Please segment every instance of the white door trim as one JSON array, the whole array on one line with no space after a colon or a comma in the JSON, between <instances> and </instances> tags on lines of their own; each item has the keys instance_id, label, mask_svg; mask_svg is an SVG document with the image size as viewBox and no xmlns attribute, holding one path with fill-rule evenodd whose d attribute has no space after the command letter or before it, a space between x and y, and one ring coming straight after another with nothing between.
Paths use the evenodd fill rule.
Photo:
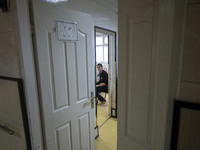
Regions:
<instances>
[{"instance_id":1,"label":"white door trim","mask_svg":"<svg viewBox=\"0 0 200 150\"><path fill-rule=\"evenodd\" d=\"M29 123L29 127L31 139L31 142L32 150L43 150L42 132L41 125L40 113L38 97L38 93L36 75L34 60L33 46L32 42L30 24L29 8L28 4L28 0L19 0L21 1L16 0L18 28L19 38L19 43L21 50L21 56L22 76L24 84L25 96Z\"/></svg>"},{"instance_id":2,"label":"white door trim","mask_svg":"<svg viewBox=\"0 0 200 150\"><path fill-rule=\"evenodd\" d=\"M110 100L110 104L108 105L109 109L110 117L117 117L117 113L116 115L117 109L117 105L118 104L114 104L114 98L115 96L116 100L115 102L117 103L117 88L116 86L114 90L114 87L111 87L112 83L114 83L114 81L117 85L116 77L117 79L117 71L115 75L116 75L115 82L114 79L114 63L112 63L116 61L116 68L117 66L117 62L118 64L116 56L117 50L117 45L116 40L117 42L117 38L116 34L117 35L116 31L110 30L109 29L97 26L95 26L95 31L101 33L109 35L109 38L113 39L111 41L111 43L109 40L109 67L110 75L110 79L109 79L111 83L109 83L109 87L110 86L108 90L109 90L110 96L109 94ZM114 111L114 116L113 114ZM114 106L116 105L116 107Z\"/></svg>"}]
</instances>

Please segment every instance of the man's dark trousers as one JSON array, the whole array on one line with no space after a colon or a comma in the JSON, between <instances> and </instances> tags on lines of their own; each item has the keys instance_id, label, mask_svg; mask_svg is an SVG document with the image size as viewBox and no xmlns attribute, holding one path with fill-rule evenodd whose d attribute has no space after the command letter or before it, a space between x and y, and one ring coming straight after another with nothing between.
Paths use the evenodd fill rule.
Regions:
<instances>
[{"instance_id":1,"label":"man's dark trousers","mask_svg":"<svg viewBox=\"0 0 200 150\"><path fill-rule=\"evenodd\" d=\"M108 89L107 84L106 86L96 87L96 95L98 99L102 102L106 100L99 94L102 92L108 93Z\"/></svg>"}]
</instances>

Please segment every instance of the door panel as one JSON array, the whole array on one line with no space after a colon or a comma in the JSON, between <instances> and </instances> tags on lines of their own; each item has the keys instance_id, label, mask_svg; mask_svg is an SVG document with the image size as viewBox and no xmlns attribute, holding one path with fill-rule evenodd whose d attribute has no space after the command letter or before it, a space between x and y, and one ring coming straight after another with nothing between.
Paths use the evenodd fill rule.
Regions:
<instances>
[{"instance_id":1,"label":"door panel","mask_svg":"<svg viewBox=\"0 0 200 150\"><path fill-rule=\"evenodd\" d=\"M66 48L66 44L64 43L59 42L56 38L56 35L54 31L50 30L48 30L48 47L49 61L51 77L51 85L52 95L54 107L54 111L58 109L69 105L69 88L67 72L67 65L66 60L67 60L66 56L67 56Z\"/></svg>"},{"instance_id":2,"label":"door panel","mask_svg":"<svg viewBox=\"0 0 200 150\"><path fill-rule=\"evenodd\" d=\"M71 142L72 141L71 137L72 139L71 134L71 127L70 123L67 123L65 124L60 127L56 128L56 141L57 149L62 149L71 150L72 145ZM65 141L63 140L64 138L65 140Z\"/></svg>"},{"instance_id":3,"label":"door panel","mask_svg":"<svg viewBox=\"0 0 200 150\"><path fill-rule=\"evenodd\" d=\"M82 100L83 99L88 98L88 77L87 72L88 74L87 59L87 46L86 48L87 42L86 44L87 38L86 39L87 35L87 34L80 31L78 33L78 38L79 42L77 44L77 67L78 81L78 85L81 85L79 86L78 87L78 100Z\"/></svg>"},{"instance_id":4,"label":"door panel","mask_svg":"<svg viewBox=\"0 0 200 150\"><path fill-rule=\"evenodd\" d=\"M94 149L94 138L95 140L94 129L95 125L94 118L94 110L91 106L90 94L94 89L94 71L92 70L94 65L94 59L93 55L94 53L92 49L93 41L92 34L93 36L92 22L91 15L73 10L67 9L67 2L55 4L50 3L40 0L33 0L33 11L36 37L35 38L36 47L35 51L37 55L38 73L40 88L40 96L43 115L43 121L44 125L43 127L46 146L48 150L53 150L57 149L64 150L73 149L80 150L78 149L85 150ZM73 22L77 22L78 32L78 41L59 41L57 37L55 20L61 20Z\"/></svg>"},{"instance_id":5,"label":"door panel","mask_svg":"<svg viewBox=\"0 0 200 150\"><path fill-rule=\"evenodd\" d=\"M89 132L90 134L89 127L89 114L87 114L89 113L85 114L79 117L79 124L80 140L81 150L88 150L92 149L90 147Z\"/></svg>"},{"instance_id":6,"label":"door panel","mask_svg":"<svg viewBox=\"0 0 200 150\"><path fill-rule=\"evenodd\" d=\"M153 126L148 122L152 119L150 109L153 106L149 105L151 100L150 98L151 76L152 69L151 71L152 59L152 46L151 48L152 40L152 26L153 10L152 6L146 10L146 11L134 18L130 17L128 19L129 40L128 44L128 64L133 64L128 66L127 75L127 94L126 92L127 97L126 101L127 105L126 118L127 116L126 127L127 125L126 135L132 139L136 139L139 142L144 143L147 145L149 144L148 141L151 130L149 127Z\"/></svg>"},{"instance_id":7,"label":"door panel","mask_svg":"<svg viewBox=\"0 0 200 150\"><path fill-rule=\"evenodd\" d=\"M172 55L172 46L173 36L177 33L173 32L174 10L174 6L175 2L164 0L143 0L139 1L135 0L126 0L124 1L119 1L119 25L118 23L119 31L119 62L118 95L118 111L118 150L124 150L122 149L131 150L133 149L138 150L164 150L168 145L166 144L169 139L169 135L166 131L170 131L168 120L172 111L172 107L170 104L175 97L177 93L178 86L177 82L178 78L178 74L175 70L179 70L179 66L173 67L175 63L179 64L179 57ZM174 49L178 54L181 49ZM174 63L171 64L173 58ZM175 69L172 72L171 68Z\"/></svg>"},{"instance_id":8,"label":"door panel","mask_svg":"<svg viewBox=\"0 0 200 150\"><path fill-rule=\"evenodd\" d=\"M155 80L152 76L154 71L153 66L154 62L153 58L155 58L154 53L152 46L153 38L153 25L154 5L150 3L145 9L136 15L132 14L128 14L123 21L127 27L126 29L127 41L125 42L126 46L126 54L124 59L126 64L124 68L126 68L125 75L124 80L126 88L125 95L123 98L125 101L121 102L119 101L119 109L124 105L123 111L124 118L122 124L121 115L119 115L119 128L124 128L122 133L118 134L118 138L123 139L122 141L126 143L125 149L132 149L133 147L138 150L151 149L152 143L152 139L151 137L153 129L152 122L153 118L152 113L152 109L154 102L151 95L154 89L153 84ZM119 79L120 81L120 72L122 72L123 67L121 69L119 65ZM119 52L119 64L120 66L120 57L121 57ZM121 86L119 81L119 93ZM120 94L118 99L122 99L121 95ZM120 36L119 39L120 42Z\"/></svg>"}]
</instances>

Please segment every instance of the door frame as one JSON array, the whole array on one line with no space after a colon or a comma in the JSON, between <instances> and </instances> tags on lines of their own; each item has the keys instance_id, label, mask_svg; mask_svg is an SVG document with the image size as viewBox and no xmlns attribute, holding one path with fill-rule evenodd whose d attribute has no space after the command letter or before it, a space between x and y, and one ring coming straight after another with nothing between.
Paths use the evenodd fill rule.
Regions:
<instances>
[{"instance_id":1,"label":"door frame","mask_svg":"<svg viewBox=\"0 0 200 150\"><path fill-rule=\"evenodd\" d=\"M44 150L44 141L42 129L42 116L40 110L40 106L38 92L37 77L36 72L35 59L33 47L32 34L33 30L30 19L31 1L27 0L19 0L21 1L14 0L13 3L16 7L15 14L14 13L16 20L18 26L16 26L16 34L18 42L18 46L20 50L20 63L22 67L20 68L21 70L21 76L24 82L25 99L26 103L29 126L31 143L31 145L32 149L37 150ZM116 61L117 59L118 54L116 52ZM117 45L116 39L115 37L115 44ZM117 63L116 66L118 65Z\"/></svg>"},{"instance_id":2,"label":"door frame","mask_svg":"<svg viewBox=\"0 0 200 150\"><path fill-rule=\"evenodd\" d=\"M21 50L20 52L20 56L21 64L22 68L19 68L22 70L21 75L23 79L24 83L25 96L28 115L29 126L31 139L32 149L37 150L43 150L43 145L41 125L41 118L39 106L38 92L37 85L34 59L32 39L31 38L31 31L29 9L29 1L27 0L22 0L18 1L16 0L12 2L16 5L16 9L14 14L18 25L16 28L17 35L18 39L17 39L19 44L16 46ZM167 146L168 144L169 140L165 142ZM181 40L183 37L183 35L181 35ZM167 138L170 135L166 135ZM171 121L169 121L170 125ZM183 3L185 3L185 0L184 1ZM177 79L174 80L177 81ZM179 6L182 7L184 6Z\"/></svg>"},{"instance_id":3,"label":"door frame","mask_svg":"<svg viewBox=\"0 0 200 150\"><path fill-rule=\"evenodd\" d=\"M16 21L18 25L16 28L16 34L19 45L16 45L21 49L20 54L21 66L22 66L21 70L22 70L21 74L24 84L25 98L27 110L30 134L31 144L32 149L37 150L44 150L43 143L42 126L41 122L41 118L39 102L38 94L37 79L35 67L35 61L33 49L32 36L32 32L30 22L30 16L29 12L30 2L27 0L22 0L18 1L16 0L13 2L16 7L16 14L15 12L16 17Z\"/></svg>"},{"instance_id":4,"label":"door frame","mask_svg":"<svg viewBox=\"0 0 200 150\"><path fill-rule=\"evenodd\" d=\"M183 109L186 109L200 111L200 104L195 102L191 102L183 100L175 99L174 101L173 116L172 131L171 129L172 134L171 137L171 141L170 150L177 150L178 148L179 136L181 121L181 112L182 114L181 110Z\"/></svg>"},{"instance_id":5,"label":"door frame","mask_svg":"<svg viewBox=\"0 0 200 150\"><path fill-rule=\"evenodd\" d=\"M113 44L112 42L112 46L114 46L114 54L113 61L116 62L116 73L115 71L116 79L115 81L116 83L115 95L116 99L116 104L115 108L113 108L114 104L113 97L114 95L111 97L110 93L109 95L111 104L110 102L110 109L109 107L110 113L110 117L118 118L117 117L117 76L118 78L117 69L118 64L117 53L117 40L116 33L115 31L104 28L98 26L94 26L94 35L95 43L94 41L95 51L95 67L96 65L96 33L98 29L99 31L100 32L105 34L109 34L108 35L113 37L114 39ZM110 51L109 36L108 39L108 65L111 66L109 65L110 63ZM113 73L111 77L114 78L114 71ZM96 115L97 113L97 107L96 109ZM111 69L109 66L109 70L111 70ZM111 92L110 88L107 90L110 90ZM114 87L112 90L114 91ZM112 69L114 70L114 68ZM94 73L96 74L96 72ZM96 77L96 75L94 76ZM107 92L109 93L109 91Z\"/></svg>"},{"instance_id":6,"label":"door frame","mask_svg":"<svg viewBox=\"0 0 200 150\"><path fill-rule=\"evenodd\" d=\"M20 78L16 78L10 77L0 76L0 79L6 81L15 82L17 85L17 87L19 95L19 100L21 111L21 113L20 113L22 117L24 131L25 137L26 147L27 149L31 149L31 142L30 137L29 126L28 122L27 109L25 99L25 95L23 87L23 80Z\"/></svg>"}]
</instances>

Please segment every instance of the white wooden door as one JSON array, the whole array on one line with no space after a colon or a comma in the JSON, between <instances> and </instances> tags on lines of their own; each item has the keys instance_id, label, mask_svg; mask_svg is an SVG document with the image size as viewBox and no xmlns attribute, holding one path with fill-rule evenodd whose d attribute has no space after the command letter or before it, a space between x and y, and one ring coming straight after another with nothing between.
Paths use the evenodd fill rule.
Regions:
<instances>
[{"instance_id":1,"label":"white wooden door","mask_svg":"<svg viewBox=\"0 0 200 150\"><path fill-rule=\"evenodd\" d=\"M26 140L24 126L22 114L21 103L22 94L20 89L19 88L18 80L17 79L0 77L0 149L3 150L27 150L27 145ZM28 148L30 148L30 145L28 145Z\"/></svg>"},{"instance_id":2,"label":"white wooden door","mask_svg":"<svg viewBox=\"0 0 200 150\"><path fill-rule=\"evenodd\" d=\"M41 106L43 118L43 125L45 144L47 150L93 150L95 137L94 132L95 123L94 108L92 108L90 97L92 96L90 92L94 92L94 61L93 38L93 32L91 16L87 14L73 10L67 9L67 2L57 3L49 3L42 0L32 0L33 7L33 11L35 31L35 35L36 62L38 65L38 74ZM56 32L56 20L60 20L73 22L77 22L78 30L78 41L59 41Z\"/></svg>"},{"instance_id":3,"label":"white wooden door","mask_svg":"<svg viewBox=\"0 0 200 150\"><path fill-rule=\"evenodd\" d=\"M170 134L170 123L172 111L172 103L177 91L177 79L178 74L174 74L179 68L179 53L180 49L176 49L172 50L173 35L174 7L175 1L161 0L124 0L119 2L119 22L118 26L119 30L119 54L118 93L118 150L163 150L169 148ZM175 51L177 53L176 57L173 56ZM173 65L171 63L173 57Z\"/></svg>"}]
</instances>

